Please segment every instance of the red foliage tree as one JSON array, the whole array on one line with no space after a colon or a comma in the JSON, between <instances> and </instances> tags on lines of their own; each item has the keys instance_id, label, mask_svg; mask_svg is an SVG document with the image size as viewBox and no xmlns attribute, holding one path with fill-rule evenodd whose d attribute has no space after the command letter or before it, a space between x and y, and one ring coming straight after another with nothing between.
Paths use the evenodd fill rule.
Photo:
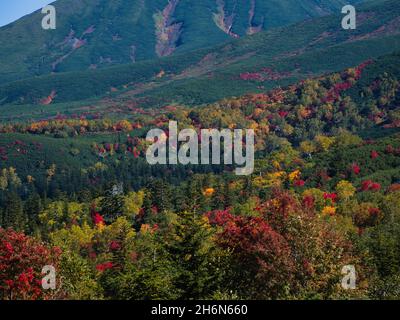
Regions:
<instances>
[{"instance_id":1,"label":"red foliage tree","mask_svg":"<svg viewBox=\"0 0 400 320\"><path fill-rule=\"evenodd\" d=\"M377 191L381 190L381 185L378 183L376 183L371 180L365 180L364 182L363 180L361 187L361 191Z\"/></svg>"},{"instance_id":2,"label":"red foliage tree","mask_svg":"<svg viewBox=\"0 0 400 320\"><path fill-rule=\"evenodd\" d=\"M104 224L104 220L103 216L96 212L93 216L93 223L97 226L102 225Z\"/></svg>"},{"instance_id":3,"label":"red foliage tree","mask_svg":"<svg viewBox=\"0 0 400 320\"><path fill-rule=\"evenodd\" d=\"M218 235L218 242L222 247L232 250L239 264L239 269L242 268L249 272L263 284L265 290L276 292L281 285L292 277L294 265L290 258L291 255L290 248L285 238L277 232L261 217L245 217L232 215L227 211L218 211L207 214L211 223L222 227L222 231ZM272 278L275 281L267 281ZM255 291L261 291L254 287Z\"/></svg>"},{"instance_id":4,"label":"red foliage tree","mask_svg":"<svg viewBox=\"0 0 400 320\"><path fill-rule=\"evenodd\" d=\"M303 180L297 180L294 182L294 186L301 187L303 187L305 185L305 181Z\"/></svg>"},{"instance_id":5,"label":"red foliage tree","mask_svg":"<svg viewBox=\"0 0 400 320\"><path fill-rule=\"evenodd\" d=\"M360 167L358 166L360 165L354 164L352 166L352 170L354 174L358 175L361 171Z\"/></svg>"},{"instance_id":6,"label":"red foliage tree","mask_svg":"<svg viewBox=\"0 0 400 320\"><path fill-rule=\"evenodd\" d=\"M19 299L26 300L47 299L51 297L51 292L42 289L42 279L45 275L41 274L43 266L51 265L57 269L59 257L61 252L60 248L49 248L39 241L22 233L18 233L10 229L5 230L0 228L0 298L4 299L15 300Z\"/></svg>"},{"instance_id":7,"label":"red foliage tree","mask_svg":"<svg viewBox=\"0 0 400 320\"><path fill-rule=\"evenodd\" d=\"M336 193L324 193L323 197L324 197L325 200L330 200L334 203L335 203L338 197Z\"/></svg>"},{"instance_id":8,"label":"red foliage tree","mask_svg":"<svg viewBox=\"0 0 400 320\"><path fill-rule=\"evenodd\" d=\"M101 215L97 212L95 203L93 203L90 210L93 223L97 226L100 226L105 224L103 216Z\"/></svg>"},{"instance_id":9,"label":"red foliage tree","mask_svg":"<svg viewBox=\"0 0 400 320\"><path fill-rule=\"evenodd\" d=\"M259 204L255 210L255 216L238 216L231 214L229 210L212 212L206 215L212 225L218 225L217 242L222 246L229 249L233 253L234 261L231 268L237 268L243 277L235 280L235 287L239 290L244 287L247 292L241 292L244 296L256 299L275 298L280 298L298 294L303 290L315 291L323 295L336 290L336 280L341 270L340 266L344 265L353 259L351 245L342 234L333 228L325 221L318 219L313 209L313 198L302 199L308 204L307 208L289 192L275 191L272 200ZM246 285L242 286L241 281L249 277L255 280L251 286ZM328 274L321 270L329 270ZM290 288L288 293L284 288Z\"/></svg>"},{"instance_id":10,"label":"red foliage tree","mask_svg":"<svg viewBox=\"0 0 400 320\"><path fill-rule=\"evenodd\" d=\"M315 204L315 200L313 196L308 195L303 197L303 201L302 201L304 206L308 209L314 208Z\"/></svg>"},{"instance_id":11,"label":"red foliage tree","mask_svg":"<svg viewBox=\"0 0 400 320\"><path fill-rule=\"evenodd\" d=\"M371 159L375 159L379 157L379 153L377 151L373 150L372 152L371 150Z\"/></svg>"},{"instance_id":12,"label":"red foliage tree","mask_svg":"<svg viewBox=\"0 0 400 320\"><path fill-rule=\"evenodd\" d=\"M400 184L392 184L392 185L388 187L387 192L387 193L391 193L400 191Z\"/></svg>"},{"instance_id":13,"label":"red foliage tree","mask_svg":"<svg viewBox=\"0 0 400 320\"><path fill-rule=\"evenodd\" d=\"M103 272L107 270L112 269L114 266L112 262L107 262L100 264L96 265L96 270L100 271L98 272Z\"/></svg>"}]
</instances>

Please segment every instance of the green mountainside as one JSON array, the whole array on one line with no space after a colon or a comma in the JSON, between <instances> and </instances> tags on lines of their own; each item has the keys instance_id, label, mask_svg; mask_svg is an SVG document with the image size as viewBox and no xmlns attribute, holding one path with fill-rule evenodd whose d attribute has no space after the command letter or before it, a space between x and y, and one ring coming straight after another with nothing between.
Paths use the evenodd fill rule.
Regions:
<instances>
[{"instance_id":1,"label":"green mountainside","mask_svg":"<svg viewBox=\"0 0 400 320\"><path fill-rule=\"evenodd\" d=\"M295 22L336 12L345 4L360 1L328 0L250 0L246 1L230 0L153 0L149 1L139 0L59 0L53 3L57 11L57 30L42 30L41 21L44 15L38 11L0 29L0 83L55 72L74 71L107 67L113 65L150 59L219 44L233 38L256 33L262 30L283 26Z\"/></svg>"},{"instance_id":2,"label":"green mountainside","mask_svg":"<svg viewBox=\"0 0 400 320\"><path fill-rule=\"evenodd\" d=\"M399 17L400 13L400 3L394 0L367 3L358 8L358 26L356 30L343 30L341 26L342 15L334 15L275 29L239 39L212 48L202 49L153 60L95 70L55 74L22 80L0 86L0 103L36 104L53 93L52 103L79 101L95 97L113 97L120 101L134 100L142 106L163 105L176 102L190 104L209 103L226 97L269 89L281 85L286 85L308 77L340 70L357 64L365 60L387 54L400 49Z\"/></svg>"}]
</instances>

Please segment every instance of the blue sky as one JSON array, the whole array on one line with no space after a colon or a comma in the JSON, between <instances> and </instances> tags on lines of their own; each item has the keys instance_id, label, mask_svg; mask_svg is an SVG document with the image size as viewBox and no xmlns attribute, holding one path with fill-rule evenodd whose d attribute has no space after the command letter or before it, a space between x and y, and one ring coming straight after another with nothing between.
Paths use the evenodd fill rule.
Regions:
<instances>
[{"instance_id":1,"label":"blue sky","mask_svg":"<svg viewBox=\"0 0 400 320\"><path fill-rule=\"evenodd\" d=\"M0 26L3 26L14 21L23 16L33 12L41 8L50 3L56 0L0 0Z\"/></svg>"}]
</instances>

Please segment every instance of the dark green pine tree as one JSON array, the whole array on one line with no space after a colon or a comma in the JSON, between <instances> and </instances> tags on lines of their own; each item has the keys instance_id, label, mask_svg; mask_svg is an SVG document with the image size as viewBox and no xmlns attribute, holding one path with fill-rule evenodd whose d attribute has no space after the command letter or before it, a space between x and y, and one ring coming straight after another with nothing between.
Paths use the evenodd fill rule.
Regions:
<instances>
[{"instance_id":1,"label":"dark green pine tree","mask_svg":"<svg viewBox=\"0 0 400 320\"><path fill-rule=\"evenodd\" d=\"M182 184L174 189L173 206L173 210L176 211L182 211L187 210L187 199L186 186L183 182Z\"/></svg>"},{"instance_id":2,"label":"dark green pine tree","mask_svg":"<svg viewBox=\"0 0 400 320\"><path fill-rule=\"evenodd\" d=\"M143 201L143 216L139 218L143 221L140 221L143 223L144 220L144 219L152 214L152 208L153 204L152 195L150 189L145 189L145 195Z\"/></svg>"},{"instance_id":3,"label":"dark green pine tree","mask_svg":"<svg viewBox=\"0 0 400 320\"><path fill-rule=\"evenodd\" d=\"M229 185L229 181L225 179L224 184L223 193L224 205L224 209L226 209L233 206L234 205L236 200L235 198L235 194Z\"/></svg>"},{"instance_id":4,"label":"dark green pine tree","mask_svg":"<svg viewBox=\"0 0 400 320\"><path fill-rule=\"evenodd\" d=\"M246 177L244 184L243 193L243 199L247 199L253 195L254 189L252 183L252 181L250 177Z\"/></svg>"},{"instance_id":5,"label":"dark green pine tree","mask_svg":"<svg viewBox=\"0 0 400 320\"><path fill-rule=\"evenodd\" d=\"M42 201L40 197L37 193L34 193L25 201L24 206L24 214L27 218L28 219L27 226L27 232L30 234L37 234L39 231L39 215L43 208L42 203Z\"/></svg>"},{"instance_id":6,"label":"dark green pine tree","mask_svg":"<svg viewBox=\"0 0 400 320\"><path fill-rule=\"evenodd\" d=\"M3 211L2 224L2 228L11 228L17 231L25 231L27 223L26 215L25 217L21 198L15 193L9 193L6 197L5 203L5 207Z\"/></svg>"},{"instance_id":7,"label":"dark green pine tree","mask_svg":"<svg viewBox=\"0 0 400 320\"><path fill-rule=\"evenodd\" d=\"M197 213L203 213L207 210L205 200L203 194L203 187L201 182L199 178L197 177L193 177L188 183L186 193L186 207L181 209L182 210L193 211Z\"/></svg>"},{"instance_id":8,"label":"dark green pine tree","mask_svg":"<svg viewBox=\"0 0 400 320\"><path fill-rule=\"evenodd\" d=\"M221 186L219 186L215 188L214 187L215 191L211 198L211 204L210 202L211 208L211 210L220 210L224 209L224 205L225 201L223 192L221 192L220 187Z\"/></svg>"},{"instance_id":9,"label":"dark green pine tree","mask_svg":"<svg viewBox=\"0 0 400 320\"><path fill-rule=\"evenodd\" d=\"M104 218L105 222L109 224L112 223L119 217L123 214L124 198L123 191L120 186L115 185L107 190L104 197L100 202L101 212Z\"/></svg>"},{"instance_id":10,"label":"dark green pine tree","mask_svg":"<svg viewBox=\"0 0 400 320\"><path fill-rule=\"evenodd\" d=\"M154 179L149 182L147 188L150 192L153 206L159 213L164 212L172 209L172 201L171 203L172 193L171 186L165 181L161 179Z\"/></svg>"},{"instance_id":11,"label":"dark green pine tree","mask_svg":"<svg viewBox=\"0 0 400 320\"><path fill-rule=\"evenodd\" d=\"M179 214L178 222L175 223L174 230L169 235L170 238L166 246L170 256L177 268L177 276L174 282L175 287L181 292L181 299L204 299L211 296L222 281L223 273L219 271L221 262L219 258L224 259L212 239L211 231L202 217L192 213L186 212Z\"/></svg>"}]
</instances>

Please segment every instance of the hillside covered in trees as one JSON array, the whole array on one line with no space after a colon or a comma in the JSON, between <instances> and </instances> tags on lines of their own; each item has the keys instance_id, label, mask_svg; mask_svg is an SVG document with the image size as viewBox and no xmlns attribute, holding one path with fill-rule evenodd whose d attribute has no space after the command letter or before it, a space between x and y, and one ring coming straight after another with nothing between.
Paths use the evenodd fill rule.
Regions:
<instances>
[{"instance_id":1,"label":"hillside covered in trees","mask_svg":"<svg viewBox=\"0 0 400 320\"><path fill-rule=\"evenodd\" d=\"M356 30L344 30L341 25L342 16L340 8L334 10L333 14L313 19L299 19L297 23L269 29L249 36L235 37L228 36L211 22L205 24L229 39L218 42L212 46L204 45L188 52L182 51L157 59L151 59L150 53L145 53L146 60L139 60L134 63L103 63L104 67L89 68L80 64L88 64L85 50L92 45L90 38L84 46L78 48L61 63L60 67L74 60L77 67L60 72L56 71L31 74L9 81L0 82L0 108L6 111L15 106L28 108L33 105L51 110L56 108L71 109L71 104L79 105L81 108L91 106L101 107L111 99L124 103L128 101L142 107L161 107L173 103L178 103L194 106L216 102L226 97L239 96L249 93L260 93L281 86L287 86L304 79L342 70L359 64L366 60L376 58L400 50L399 20L400 4L398 0L373 0L357 5L358 20ZM306 2L325 3L339 3L343 1L291 1L269 1L257 1L258 6L275 3L277 11L285 2L289 7L281 12L293 12L298 5L307 8ZM124 41L114 41L92 49L91 55L98 56L103 48L112 53L119 54L119 47ZM20 65L11 60L16 49L7 47L2 49L8 68L16 68ZM95 37L98 31L91 28L84 37ZM55 59L54 54L41 54L42 59ZM20 57L26 67L32 58ZM181 1L176 7L177 12L181 5L185 5L193 1ZM276 21L279 17L272 15L264 21ZM144 43L153 45L150 37L144 37ZM216 2L248 3L252 1L221 1ZM207 39L212 39L212 32L205 34ZM63 31L57 28L54 33L58 35ZM118 3L132 2L131 0L118 1ZM78 33L84 33L89 24ZM40 44L47 49L49 44ZM171 27L180 23L178 19ZM63 0L64 4L73 0ZM61 26L70 25L60 22ZM4 75L13 73L4 71ZM94 45L99 42L93 39ZM142 31L142 23L138 26ZM50 105L55 108L45 108ZM153 2L167 2L166 0ZM211 3L215 0L206 0ZM18 75L24 74L21 70Z\"/></svg>"},{"instance_id":2,"label":"hillside covered in trees","mask_svg":"<svg viewBox=\"0 0 400 320\"><path fill-rule=\"evenodd\" d=\"M143 108L124 100L79 112L67 112L52 116L41 113L14 114L0 124L0 298L8 299L399 299L400 262L400 74L399 53L366 60L340 71L308 78L290 85L241 96L222 99L214 103L193 107L177 103L158 108ZM253 128L256 134L256 158L254 174L245 177L235 176L232 166L190 165L149 166L144 157L148 130L155 127L167 129L169 120L177 121L180 128ZM39 282L43 265L53 265L58 272L56 290L43 291ZM357 272L356 288L348 291L341 286L342 267L353 265ZM240 73L241 81L260 81L275 74L267 67L255 73Z\"/></svg>"},{"instance_id":3,"label":"hillside covered in trees","mask_svg":"<svg viewBox=\"0 0 400 320\"><path fill-rule=\"evenodd\" d=\"M0 83L4 83L46 74L107 68L111 66L130 63L172 55L217 45L231 39L235 39L308 19L327 15L339 11L346 4L360 3L360 0L251 0L247 1L227 0L155 0L149 1L135 0L59 0L53 3L57 10L57 30L48 32L42 30L40 23L43 17L39 10L8 25L0 28L0 42L2 46L0 53Z\"/></svg>"}]
</instances>

